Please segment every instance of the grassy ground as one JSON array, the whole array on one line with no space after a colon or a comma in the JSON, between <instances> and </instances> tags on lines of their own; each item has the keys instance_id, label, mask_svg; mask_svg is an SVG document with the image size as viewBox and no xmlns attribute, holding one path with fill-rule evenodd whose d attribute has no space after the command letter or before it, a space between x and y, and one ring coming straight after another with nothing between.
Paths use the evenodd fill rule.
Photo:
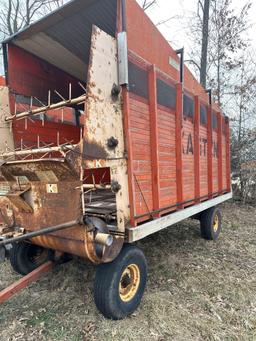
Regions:
<instances>
[{"instance_id":1,"label":"grassy ground","mask_svg":"<svg viewBox=\"0 0 256 341\"><path fill-rule=\"evenodd\" d=\"M115 322L104 319L95 308L92 295L94 267L77 260L61 266L0 307L0 341L17 340L59 340L76 341L113 340L117 341L134 340L156 341L173 340L205 340L221 341L226 340L256 340L256 209L251 207L240 207L231 203L223 207L224 215L224 230L218 242L207 242L201 239L197 221L187 221L166 230L145 240L139 244L147 256L149 267L148 286L139 310L132 316L123 321ZM11 269L8 263L0 264L0 290L18 278Z\"/></svg>"}]
</instances>

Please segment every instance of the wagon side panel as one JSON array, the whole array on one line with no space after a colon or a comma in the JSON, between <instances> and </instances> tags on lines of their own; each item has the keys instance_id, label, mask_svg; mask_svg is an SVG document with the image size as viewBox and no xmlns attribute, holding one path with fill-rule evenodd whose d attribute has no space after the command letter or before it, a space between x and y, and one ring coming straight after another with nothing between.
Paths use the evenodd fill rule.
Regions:
<instances>
[{"instance_id":1,"label":"wagon side panel","mask_svg":"<svg viewBox=\"0 0 256 341\"><path fill-rule=\"evenodd\" d=\"M129 85L126 98L129 102L127 106L127 125L125 129L126 136L129 136L130 147L127 143L129 158L130 197L135 201L130 200L131 210L132 225L154 217L158 217L169 212L206 200L230 191L229 142L228 122L224 119L217 105L211 102L209 96L185 66L184 71L184 83L180 84L180 59L175 52L136 2L132 0L126 2L126 17L129 64Z\"/></svg>"}]
</instances>

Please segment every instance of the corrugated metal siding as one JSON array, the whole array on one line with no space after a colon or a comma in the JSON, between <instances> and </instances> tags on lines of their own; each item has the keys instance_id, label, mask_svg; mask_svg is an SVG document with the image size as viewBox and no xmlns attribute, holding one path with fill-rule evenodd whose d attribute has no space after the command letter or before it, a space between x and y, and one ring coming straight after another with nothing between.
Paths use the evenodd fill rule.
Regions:
<instances>
[{"instance_id":1,"label":"corrugated metal siding","mask_svg":"<svg viewBox=\"0 0 256 341\"><path fill-rule=\"evenodd\" d=\"M87 66L89 62L89 57L91 42L92 25L96 25L111 36L115 36L116 31L117 11L117 0L77 0L66 6L65 6L58 11L48 16L19 33L9 39L8 42L14 44L69 73L74 76L82 80L86 79Z\"/></svg>"},{"instance_id":2,"label":"corrugated metal siding","mask_svg":"<svg viewBox=\"0 0 256 341\"><path fill-rule=\"evenodd\" d=\"M89 52L91 43L91 29L93 24L97 26L110 35L115 36L116 24L116 0L100 0L76 14L63 20L62 21L46 30L45 33L53 39L57 41L67 49L73 52L78 57L87 63L88 63Z\"/></svg>"},{"instance_id":3,"label":"corrugated metal siding","mask_svg":"<svg viewBox=\"0 0 256 341\"><path fill-rule=\"evenodd\" d=\"M14 44L20 47L25 50L37 56L51 64L66 72L80 80L86 81L87 75L87 67L86 63L72 53L60 44L52 39L44 33L39 33L34 35L30 38L22 41L18 41Z\"/></svg>"}]
</instances>

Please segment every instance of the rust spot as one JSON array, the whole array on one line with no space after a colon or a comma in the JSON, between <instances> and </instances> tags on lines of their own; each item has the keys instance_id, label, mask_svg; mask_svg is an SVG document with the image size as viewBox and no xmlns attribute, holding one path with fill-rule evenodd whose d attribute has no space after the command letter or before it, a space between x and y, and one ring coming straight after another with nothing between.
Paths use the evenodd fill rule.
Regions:
<instances>
[{"instance_id":1,"label":"rust spot","mask_svg":"<svg viewBox=\"0 0 256 341\"><path fill-rule=\"evenodd\" d=\"M106 159L108 156L108 154L104 147L100 145L95 141L86 141L85 139L83 149L83 156L88 160L95 160Z\"/></svg>"}]
</instances>

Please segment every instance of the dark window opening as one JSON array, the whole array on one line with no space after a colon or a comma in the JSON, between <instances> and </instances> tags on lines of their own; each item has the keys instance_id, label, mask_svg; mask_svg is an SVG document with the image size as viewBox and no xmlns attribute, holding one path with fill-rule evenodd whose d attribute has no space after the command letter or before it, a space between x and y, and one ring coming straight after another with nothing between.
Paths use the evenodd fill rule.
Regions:
<instances>
[{"instance_id":1,"label":"dark window opening","mask_svg":"<svg viewBox=\"0 0 256 341\"><path fill-rule=\"evenodd\" d=\"M225 119L222 119L222 132L225 136L226 132L226 124Z\"/></svg>"},{"instance_id":2,"label":"dark window opening","mask_svg":"<svg viewBox=\"0 0 256 341\"><path fill-rule=\"evenodd\" d=\"M217 129L217 114L213 112L212 115L212 129L215 130Z\"/></svg>"},{"instance_id":3,"label":"dark window opening","mask_svg":"<svg viewBox=\"0 0 256 341\"><path fill-rule=\"evenodd\" d=\"M157 98L158 104L173 109L177 108L176 107L176 88L168 84L160 79L157 79Z\"/></svg>"},{"instance_id":4,"label":"dark window opening","mask_svg":"<svg viewBox=\"0 0 256 341\"><path fill-rule=\"evenodd\" d=\"M183 98L183 115L184 119L188 119L188 118L193 120L194 116L194 100L185 94Z\"/></svg>"},{"instance_id":5,"label":"dark window opening","mask_svg":"<svg viewBox=\"0 0 256 341\"><path fill-rule=\"evenodd\" d=\"M140 68L132 63L129 62L129 90L133 93L139 96L147 99L149 98L148 87L148 72Z\"/></svg>"},{"instance_id":6,"label":"dark window opening","mask_svg":"<svg viewBox=\"0 0 256 341\"><path fill-rule=\"evenodd\" d=\"M200 108L200 124L203 125L207 125L207 110L205 106L203 105L201 105Z\"/></svg>"}]
</instances>

